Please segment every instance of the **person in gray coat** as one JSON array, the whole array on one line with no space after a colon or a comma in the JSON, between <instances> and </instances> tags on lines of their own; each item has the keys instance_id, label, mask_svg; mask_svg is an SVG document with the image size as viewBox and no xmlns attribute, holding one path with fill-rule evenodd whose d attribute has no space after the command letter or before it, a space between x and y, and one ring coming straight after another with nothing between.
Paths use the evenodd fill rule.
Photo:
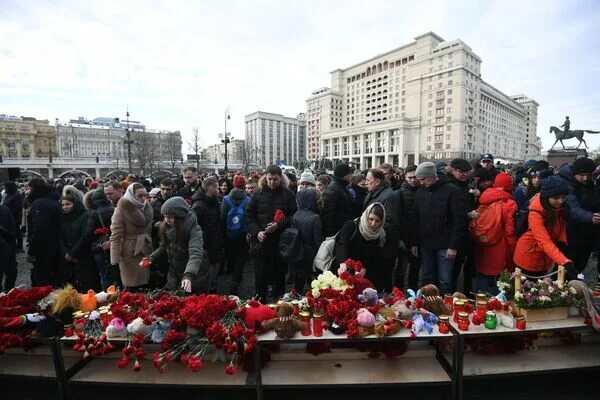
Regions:
<instances>
[{"instance_id":1,"label":"person in gray coat","mask_svg":"<svg viewBox=\"0 0 600 400\"><path fill-rule=\"evenodd\" d=\"M173 197L164 202L161 208L161 214L165 217L159 228L160 246L149 256L149 260L153 262L166 253L169 261L168 284L169 290L175 290L180 287L186 292L200 293L208 291L208 262L203 245L202 231L196 220L196 215L182 197Z\"/></svg>"},{"instance_id":2,"label":"person in gray coat","mask_svg":"<svg viewBox=\"0 0 600 400\"><path fill-rule=\"evenodd\" d=\"M301 258L291 263L292 270L294 277L294 288L300 293L302 293L305 285L311 277L312 265L315 256L321 244L324 240L322 222L318 213L318 202L320 198L320 193L316 188L310 187L298 192L296 198L298 209L294 215L292 221L292 226L297 228L300 241L302 245L302 254Z\"/></svg>"}]
</instances>

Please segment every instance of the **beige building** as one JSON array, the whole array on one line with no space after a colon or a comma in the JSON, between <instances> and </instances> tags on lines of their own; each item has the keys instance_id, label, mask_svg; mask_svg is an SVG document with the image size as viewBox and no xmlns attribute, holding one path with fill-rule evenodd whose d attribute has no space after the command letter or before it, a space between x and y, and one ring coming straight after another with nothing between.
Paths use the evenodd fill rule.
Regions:
<instances>
[{"instance_id":1,"label":"beige building","mask_svg":"<svg viewBox=\"0 0 600 400\"><path fill-rule=\"evenodd\" d=\"M332 86L315 91L307 100L308 153L311 160L323 157L341 161L350 161L366 168L386 162L396 165L406 165L426 160L447 160L458 157L470 159L490 150L498 158L514 161L523 160L525 152L526 111L524 107L481 79L481 60L470 47L460 40L445 41L433 32L416 37L413 42L350 67L331 71Z\"/></svg>"},{"instance_id":2,"label":"beige building","mask_svg":"<svg viewBox=\"0 0 600 400\"><path fill-rule=\"evenodd\" d=\"M7 158L48 158L52 149L52 156L57 156L56 145L56 132L55 127L50 125L48 120L40 120L30 117L19 117L0 114L0 155Z\"/></svg>"},{"instance_id":3,"label":"beige building","mask_svg":"<svg viewBox=\"0 0 600 400\"><path fill-rule=\"evenodd\" d=\"M235 139L230 141L227 147L228 157L228 164L233 165L244 164L245 158L244 154L245 148L245 140ZM216 164L224 164L225 160L225 143L218 143L206 147L203 152L203 158L207 161L214 163L216 159Z\"/></svg>"},{"instance_id":4,"label":"beige building","mask_svg":"<svg viewBox=\"0 0 600 400\"><path fill-rule=\"evenodd\" d=\"M257 165L266 166L270 164L283 163L292 166L294 162L306 161L306 115L302 113L295 118L286 117L282 115L258 111L245 117L245 140L248 151L251 157L250 162Z\"/></svg>"},{"instance_id":5,"label":"beige building","mask_svg":"<svg viewBox=\"0 0 600 400\"><path fill-rule=\"evenodd\" d=\"M537 120L539 103L523 94L511 96L511 98L521 105L525 110L526 115L525 126L525 159L540 157L542 149L541 138L537 134Z\"/></svg>"}]
</instances>

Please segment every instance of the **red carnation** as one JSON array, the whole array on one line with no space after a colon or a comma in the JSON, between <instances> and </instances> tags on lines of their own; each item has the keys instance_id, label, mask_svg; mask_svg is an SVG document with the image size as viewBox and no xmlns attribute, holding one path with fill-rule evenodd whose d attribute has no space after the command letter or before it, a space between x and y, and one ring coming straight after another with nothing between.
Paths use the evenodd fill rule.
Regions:
<instances>
[{"instance_id":1,"label":"red carnation","mask_svg":"<svg viewBox=\"0 0 600 400\"><path fill-rule=\"evenodd\" d=\"M231 364L227 367L226 366L225 372L230 375L232 375L236 373L238 368L237 369L237 365Z\"/></svg>"},{"instance_id":2,"label":"red carnation","mask_svg":"<svg viewBox=\"0 0 600 400\"><path fill-rule=\"evenodd\" d=\"M275 212L274 216L273 221L278 224L283 221L286 217L282 210L281 209L277 209Z\"/></svg>"}]
</instances>

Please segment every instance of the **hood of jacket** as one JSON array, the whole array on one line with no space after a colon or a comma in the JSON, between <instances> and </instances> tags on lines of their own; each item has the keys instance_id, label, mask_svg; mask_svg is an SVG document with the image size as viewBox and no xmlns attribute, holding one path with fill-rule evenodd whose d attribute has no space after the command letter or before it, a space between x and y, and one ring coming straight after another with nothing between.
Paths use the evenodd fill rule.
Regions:
<instances>
[{"instance_id":1,"label":"hood of jacket","mask_svg":"<svg viewBox=\"0 0 600 400\"><path fill-rule=\"evenodd\" d=\"M200 201L203 202L208 205L213 207L218 206L219 199L218 196L212 197L207 197L204 191L196 191L192 197L192 202Z\"/></svg>"},{"instance_id":2,"label":"hood of jacket","mask_svg":"<svg viewBox=\"0 0 600 400\"><path fill-rule=\"evenodd\" d=\"M229 194L229 195L232 201L235 205L239 205L247 196L245 190L240 188L233 188Z\"/></svg>"},{"instance_id":3,"label":"hood of jacket","mask_svg":"<svg viewBox=\"0 0 600 400\"><path fill-rule=\"evenodd\" d=\"M497 188L489 188L483 192L479 200L480 204L484 205L488 205L498 201L505 201L513 199L511 194L501 189Z\"/></svg>"},{"instance_id":4,"label":"hood of jacket","mask_svg":"<svg viewBox=\"0 0 600 400\"><path fill-rule=\"evenodd\" d=\"M564 165L559 171L558 175L562 178L566 180L569 184L573 185L578 183L575 178L570 165Z\"/></svg>"},{"instance_id":5,"label":"hood of jacket","mask_svg":"<svg viewBox=\"0 0 600 400\"><path fill-rule=\"evenodd\" d=\"M73 209L70 213L66 214L63 212L61 216L62 221L69 222L71 222L77 219L83 214L86 212L86 211L82 203L76 197Z\"/></svg>"},{"instance_id":6,"label":"hood of jacket","mask_svg":"<svg viewBox=\"0 0 600 400\"><path fill-rule=\"evenodd\" d=\"M301 191L297 193L296 198L297 205L299 210L308 210L316 212L318 209L317 193L316 189L312 188L301 190Z\"/></svg>"},{"instance_id":7,"label":"hood of jacket","mask_svg":"<svg viewBox=\"0 0 600 400\"><path fill-rule=\"evenodd\" d=\"M261 177L258 183L258 188L261 189L268 189L268 188L266 180L266 173L265 175ZM281 187L289 188L290 184L290 181L288 177L284 174L282 174L282 178Z\"/></svg>"},{"instance_id":8,"label":"hood of jacket","mask_svg":"<svg viewBox=\"0 0 600 400\"><path fill-rule=\"evenodd\" d=\"M89 191L84 195L83 202L84 205L87 210L96 210L103 207L113 206L112 203L106 196L103 188L99 188L95 190Z\"/></svg>"}]
</instances>

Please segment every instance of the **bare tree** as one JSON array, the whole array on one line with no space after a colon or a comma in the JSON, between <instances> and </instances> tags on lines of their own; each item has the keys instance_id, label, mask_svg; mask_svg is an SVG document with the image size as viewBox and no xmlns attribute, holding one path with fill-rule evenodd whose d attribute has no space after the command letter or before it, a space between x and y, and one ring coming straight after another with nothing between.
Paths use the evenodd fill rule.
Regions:
<instances>
[{"instance_id":1,"label":"bare tree","mask_svg":"<svg viewBox=\"0 0 600 400\"><path fill-rule=\"evenodd\" d=\"M198 127L193 127L192 130L192 136L191 140L188 141L188 147L193 153L195 157L197 170L201 169L200 168L200 154L202 153L202 149L200 145L200 142L199 131Z\"/></svg>"},{"instance_id":2,"label":"bare tree","mask_svg":"<svg viewBox=\"0 0 600 400\"><path fill-rule=\"evenodd\" d=\"M171 166L172 172L175 172L176 163L182 159L181 144L182 146L180 134L175 133L170 133L165 136L163 143L164 147L164 158L168 161Z\"/></svg>"},{"instance_id":3,"label":"bare tree","mask_svg":"<svg viewBox=\"0 0 600 400\"><path fill-rule=\"evenodd\" d=\"M152 174L159 164L160 152L160 143L158 143L154 134L145 132L134 132L133 136L134 144L134 154L137 161L140 172L143 175L152 175Z\"/></svg>"},{"instance_id":4,"label":"bare tree","mask_svg":"<svg viewBox=\"0 0 600 400\"><path fill-rule=\"evenodd\" d=\"M252 166L256 166L258 164L257 155L260 154L260 149L252 146L246 139L241 147L241 158L242 164L244 168L245 173L248 174Z\"/></svg>"}]
</instances>

